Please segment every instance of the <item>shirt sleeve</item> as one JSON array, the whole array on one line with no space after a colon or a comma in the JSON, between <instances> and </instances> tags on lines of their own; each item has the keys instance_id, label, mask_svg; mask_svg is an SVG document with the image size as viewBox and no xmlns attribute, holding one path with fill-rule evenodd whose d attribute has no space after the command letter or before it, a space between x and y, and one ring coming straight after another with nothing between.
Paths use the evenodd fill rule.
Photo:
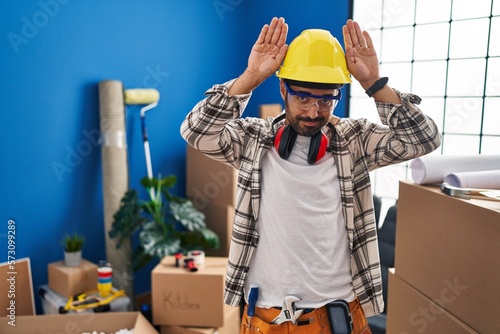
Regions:
<instances>
[{"instance_id":1,"label":"shirt sleeve","mask_svg":"<svg viewBox=\"0 0 500 334\"><path fill-rule=\"evenodd\" d=\"M240 118L251 96L252 93L232 96L228 96L228 91L235 79L225 83L215 85L205 92L206 98L198 102L185 118L181 125L180 131L181 135L186 141L190 145L214 159L237 167L239 152L242 146L243 141L242 132L237 130L234 125L229 125L232 120Z\"/></svg>"},{"instance_id":2,"label":"shirt sleeve","mask_svg":"<svg viewBox=\"0 0 500 334\"><path fill-rule=\"evenodd\" d=\"M394 90L400 95L402 103L398 104L375 102L381 121L382 125L370 123L365 120L363 126L363 150L368 160L370 170L387 165L409 160L429 153L438 148L441 144L441 136L437 127L434 121L420 110L418 106L422 100L416 95L405 93Z\"/></svg>"}]
</instances>

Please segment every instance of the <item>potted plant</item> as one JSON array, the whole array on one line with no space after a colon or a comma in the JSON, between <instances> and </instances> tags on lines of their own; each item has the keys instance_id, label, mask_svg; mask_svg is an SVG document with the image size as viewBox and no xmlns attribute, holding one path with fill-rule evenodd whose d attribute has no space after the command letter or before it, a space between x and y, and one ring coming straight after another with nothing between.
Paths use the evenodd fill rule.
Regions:
<instances>
[{"instance_id":1,"label":"potted plant","mask_svg":"<svg viewBox=\"0 0 500 334\"><path fill-rule=\"evenodd\" d=\"M82 235L75 232L73 235L65 234L60 241L60 242L64 249L64 262L66 266L79 266L81 262L82 254L82 248L86 238Z\"/></svg>"},{"instance_id":2,"label":"potted plant","mask_svg":"<svg viewBox=\"0 0 500 334\"><path fill-rule=\"evenodd\" d=\"M109 234L110 238L117 239L116 245L118 249L124 242L130 242L133 235L138 232L138 245L134 248L131 261L133 270L137 271L154 258L161 260L164 256L177 254L197 249L219 248L219 238L216 233L206 227L204 214L195 208L190 200L172 194L171 189L178 179L173 175L164 178L152 178L146 177L141 180L141 184L147 191L149 200L140 200L137 190L131 189L122 197L120 207L114 215L114 219Z\"/></svg>"}]
</instances>

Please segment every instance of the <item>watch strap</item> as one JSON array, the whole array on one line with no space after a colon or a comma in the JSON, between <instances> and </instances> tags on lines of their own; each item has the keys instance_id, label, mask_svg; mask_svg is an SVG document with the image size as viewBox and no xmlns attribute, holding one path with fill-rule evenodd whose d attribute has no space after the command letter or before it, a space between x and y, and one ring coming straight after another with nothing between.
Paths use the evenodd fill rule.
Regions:
<instances>
[{"instance_id":1,"label":"watch strap","mask_svg":"<svg viewBox=\"0 0 500 334\"><path fill-rule=\"evenodd\" d=\"M386 85L388 81L388 77L382 77L376 81L372 86L368 88L365 92L369 97L373 97L372 96Z\"/></svg>"}]
</instances>

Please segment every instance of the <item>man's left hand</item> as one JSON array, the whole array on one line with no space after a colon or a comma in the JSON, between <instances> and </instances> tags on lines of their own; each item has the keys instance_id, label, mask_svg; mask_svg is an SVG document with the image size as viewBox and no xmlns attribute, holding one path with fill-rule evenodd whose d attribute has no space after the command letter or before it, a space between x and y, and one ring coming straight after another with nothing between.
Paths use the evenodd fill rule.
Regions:
<instances>
[{"instance_id":1,"label":"man's left hand","mask_svg":"<svg viewBox=\"0 0 500 334\"><path fill-rule=\"evenodd\" d=\"M342 29L344 41L346 58L348 70L361 85L366 89L368 88L380 78L379 69L379 64L376 52L371 38L368 32L362 31L358 23L349 19L343 27Z\"/></svg>"}]
</instances>

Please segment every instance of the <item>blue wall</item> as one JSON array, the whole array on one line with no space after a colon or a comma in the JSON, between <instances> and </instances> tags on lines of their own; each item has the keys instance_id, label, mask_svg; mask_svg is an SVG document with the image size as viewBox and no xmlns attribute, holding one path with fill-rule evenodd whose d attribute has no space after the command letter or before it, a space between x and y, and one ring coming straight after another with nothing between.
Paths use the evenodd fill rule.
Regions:
<instances>
[{"instance_id":1,"label":"blue wall","mask_svg":"<svg viewBox=\"0 0 500 334\"><path fill-rule=\"evenodd\" d=\"M105 257L104 240L101 153L97 140L99 127L98 82L111 79L123 81L125 88L158 88L161 96L159 106L147 113L148 127L154 173L163 175L176 174L179 181L175 192L184 195L185 170L185 144L179 134L179 127L185 115L212 84L222 82L239 75L245 67L248 54L262 26L273 16L284 16L290 25L289 41L305 28L329 28L341 41L341 26L348 17L347 0L338 5L331 1L286 1L200 0L184 1L150 0L143 2L132 0L84 1L56 0L1 1L0 24L0 198L0 262L7 261L7 233L9 220L16 221L15 259L30 257L34 287L47 283L47 263L63 259L59 240L64 233L78 231L88 236L83 256L94 263ZM138 109L127 107L127 133L131 187L138 188L139 181L146 173ZM258 104L281 102L276 78L271 78L256 90L247 110L247 115L256 116ZM150 290L149 271L147 267L135 279L135 289L138 293ZM342 113L346 101L337 107ZM42 311L37 297L37 311Z\"/></svg>"}]
</instances>

